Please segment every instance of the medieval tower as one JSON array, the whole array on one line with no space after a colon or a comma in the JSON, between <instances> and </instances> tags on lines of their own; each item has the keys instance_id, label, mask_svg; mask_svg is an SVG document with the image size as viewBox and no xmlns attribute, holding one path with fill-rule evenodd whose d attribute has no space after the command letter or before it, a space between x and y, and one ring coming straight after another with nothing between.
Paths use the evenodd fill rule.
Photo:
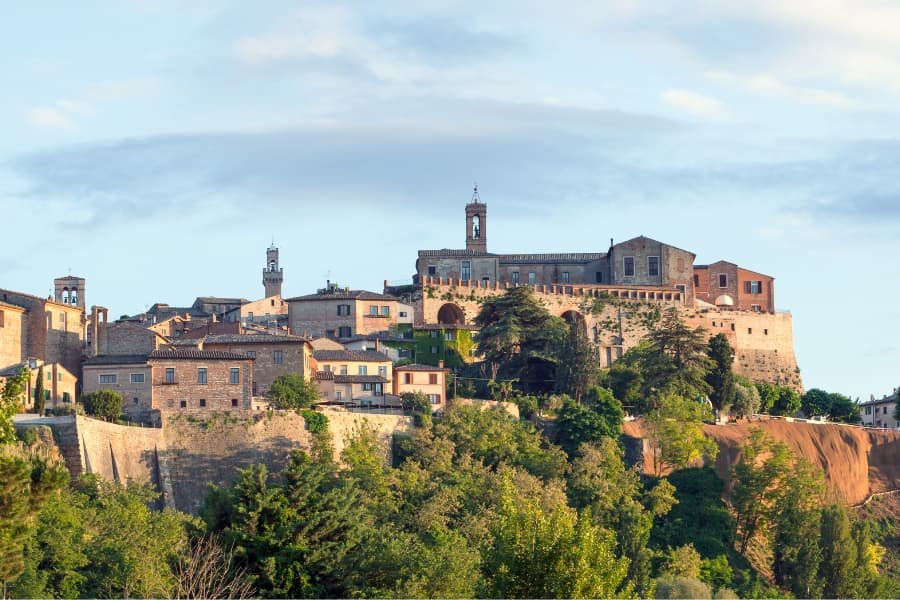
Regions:
<instances>
[{"instance_id":1,"label":"medieval tower","mask_svg":"<svg viewBox=\"0 0 900 600\"><path fill-rule=\"evenodd\" d=\"M279 267L279 250L273 243L266 251L266 266L263 271L263 283L265 290L265 297L280 296L282 292L283 274L283 269Z\"/></svg>"},{"instance_id":2,"label":"medieval tower","mask_svg":"<svg viewBox=\"0 0 900 600\"><path fill-rule=\"evenodd\" d=\"M54 279L54 301L66 305L83 309L85 308L85 299L84 294L85 282L84 278L69 275Z\"/></svg>"},{"instance_id":3,"label":"medieval tower","mask_svg":"<svg viewBox=\"0 0 900 600\"><path fill-rule=\"evenodd\" d=\"M466 250L478 253L487 253L486 232L486 215L487 209L486 204L481 202L478 190L478 186L476 184L471 201L465 206L466 220Z\"/></svg>"}]
</instances>

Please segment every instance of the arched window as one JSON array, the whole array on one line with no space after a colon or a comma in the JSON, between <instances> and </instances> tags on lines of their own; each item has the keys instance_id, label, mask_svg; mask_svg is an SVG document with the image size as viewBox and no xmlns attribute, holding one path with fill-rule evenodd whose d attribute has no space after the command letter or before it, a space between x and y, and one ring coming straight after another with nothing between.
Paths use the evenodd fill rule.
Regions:
<instances>
[{"instance_id":1,"label":"arched window","mask_svg":"<svg viewBox=\"0 0 900 600\"><path fill-rule=\"evenodd\" d=\"M272 272L276 272L276 261L272 260L269 264L269 271Z\"/></svg>"},{"instance_id":2,"label":"arched window","mask_svg":"<svg viewBox=\"0 0 900 600\"><path fill-rule=\"evenodd\" d=\"M477 214L472 217L472 239L480 239L480 218Z\"/></svg>"},{"instance_id":3,"label":"arched window","mask_svg":"<svg viewBox=\"0 0 900 600\"><path fill-rule=\"evenodd\" d=\"M68 288L63 288L62 295L62 303L64 304L68 304L69 300L69 293Z\"/></svg>"},{"instance_id":4,"label":"arched window","mask_svg":"<svg viewBox=\"0 0 900 600\"><path fill-rule=\"evenodd\" d=\"M70 296L70 304L74 306L77 305L78 290L74 287L71 291Z\"/></svg>"}]
</instances>

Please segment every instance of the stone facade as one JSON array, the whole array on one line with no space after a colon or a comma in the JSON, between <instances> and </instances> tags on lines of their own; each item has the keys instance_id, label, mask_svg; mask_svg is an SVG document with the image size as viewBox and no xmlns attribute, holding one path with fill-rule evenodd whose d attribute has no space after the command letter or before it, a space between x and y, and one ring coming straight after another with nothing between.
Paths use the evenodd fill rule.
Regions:
<instances>
[{"instance_id":1,"label":"stone facade","mask_svg":"<svg viewBox=\"0 0 900 600\"><path fill-rule=\"evenodd\" d=\"M253 396L265 396L276 377L287 373L297 373L309 379L314 377L316 369L312 346L304 337L286 335L252 334L234 335L225 334L208 336L202 339L200 348L204 350L216 350L244 355L253 358Z\"/></svg>"},{"instance_id":2,"label":"stone facade","mask_svg":"<svg viewBox=\"0 0 900 600\"><path fill-rule=\"evenodd\" d=\"M111 324L101 323L98 329L98 338L94 348L97 355L125 355L148 354L155 350L168 347L169 343L167 338L155 330L142 327L133 323L123 322Z\"/></svg>"},{"instance_id":3,"label":"stone facade","mask_svg":"<svg viewBox=\"0 0 900 600\"><path fill-rule=\"evenodd\" d=\"M257 323L275 325L287 324L288 306L279 293L259 300L248 302L222 315L222 320L226 322Z\"/></svg>"},{"instance_id":4,"label":"stone facade","mask_svg":"<svg viewBox=\"0 0 900 600\"><path fill-rule=\"evenodd\" d=\"M720 261L707 265L694 265L694 281L697 299L719 307L760 312L775 313L774 294L774 277L742 268L735 264L727 261Z\"/></svg>"},{"instance_id":5,"label":"stone facade","mask_svg":"<svg viewBox=\"0 0 900 600\"><path fill-rule=\"evenodd\" d=\"M123 413L136 421L149 421L151 413L154 408L151 369L147 361L147 354L134 355L100 356L86 360L83 367L82 394L89 394L102 389L107 389L119 392L123 398Z\"/></svg>"},{"instance_id":6,"label":"stone facade","mask_svg":"<svg viewBox=\"0 0 900 600\"><path fill-rule=\"evenodd\" d=\"M275 296L281 297L282 292L283 274L283 269L279 265L279 250L274 244L267 249L266 256L266 265L263 270L263 282L265 293L265 298L269 298Z\"/></svg>"},{"instance_id":7,"label":"stone facade","mask_svg":"<svg viewBox=\"0 0 900 600\"><path fill-rule=\"evenodd\" d=\"M21 363L26 358L27 336L25 309L16 305L0 302L0 369Z\"/></svg>"},{"instance_id":8,"label":"stone facade","mask_svg":"<svg viewBox=\"0 0 900 600\"><path fill-rule=\"evenodd\" d=\"M250 410L253 385L253 359L245 355L228 352L199 350L160 350L149 354L148 364L151 369L151 382L153 389L153 409L159 409L162 413L199 411L204 412L242 410Z\"/></svg>"},{"instance_id":9,"label":"stone facade","mask_svg":"<svg viewBox=\"0 0 900 600\"><path fill-rule=\"evenodd\" d=\"M884 396L880 399L876 399L873 395L869 401L860 403L860 416L862 425L867 427L886 428L900 428L900 421L896 417L896 409L900 392L896 388L891 395Z\"/></svg>"},{"instance_id":10,"label":"stone facade","mask_svg":"<svg viewBox=\"0 0 900 600\"><path fill-rule=\"evenodd\" d=\"M287 300L288 305L289 325L291 333L305 337L327 337L339 339L388 331L397 324L398 308L398 300L394 297L361 290L343 289L330 285L325 289L310 295L291 298Z\"/></svg>"}]
</instances>

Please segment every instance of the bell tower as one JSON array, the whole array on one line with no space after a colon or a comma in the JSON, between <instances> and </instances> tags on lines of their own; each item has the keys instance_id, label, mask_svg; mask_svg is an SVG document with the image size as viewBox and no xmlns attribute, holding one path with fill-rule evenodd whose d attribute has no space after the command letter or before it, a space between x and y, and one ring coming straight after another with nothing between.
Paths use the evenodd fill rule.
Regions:
<instances>
[{"instance_id":1,"label":"bell tower","mask_svg":"<svg viewBox=\"0 0 900 600\"><path fill-rule=\"evenodd\" d=\"M477 184L476 183L471 200L465 207L466 221L466 249L474 252L483 253L487 253L486 234L486 216L487 209L486 204L481 202Z\"/></svg>"},{"instance_id":2,"label":"bell tower","mask_svg":"<svg viewBox=\"0 0 900 600\"><path fill-rule=\"evenodd\" d=\"M269 297L282 294L283 273L283 269L279 267L279 251L273 242L266 252L266 265L263 271L263 283L265 290L265 297Z\"/></svg>"},{"instance_id":3,"label":"bell tower","mask_svg":"<svg viewBox=\"0 0 900 600\"><path fill-rule=\"evenodd\" d=\"M85 283L85 278L68 275L54 279L54 300L59 303L83 309L85 308L85 299L84 295Z\"/></svg>"}]
</instances>

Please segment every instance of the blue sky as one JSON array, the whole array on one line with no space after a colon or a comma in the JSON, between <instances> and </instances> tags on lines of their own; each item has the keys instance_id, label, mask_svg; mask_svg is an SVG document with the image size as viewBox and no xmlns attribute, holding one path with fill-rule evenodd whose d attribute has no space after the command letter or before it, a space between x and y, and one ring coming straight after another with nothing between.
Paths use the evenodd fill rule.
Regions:
<instances>
[{"instance_id":1,"label":"blue sky","mask_svg":"<svg viewBox=\"0 0 900 600\"><path fill-rule=\"evenodd\" d=\"M490 210L489 248L496 251L605 251L609 242L644 234L696 252L700 263L724 259L776 276L776 304L793 312L796 349L805 384L865 398L899 386L900 332L900 177L900 4L867 0L716 2L706 1L569 3L514 2L266 3L134 0L129 2L15 3L5 7L0 26L0 201L5 217L0 238L0 285L43 295L68 270L87 279L86 301L109 307L113 315L140 312L156 301L188 305L197 295L260 297L265 248L274 237L281 249L286 295L308 294L328 279L370 290L412 276L416 249L463 245L463 206L476 179Z\"/></svg>"}]
</instances>

